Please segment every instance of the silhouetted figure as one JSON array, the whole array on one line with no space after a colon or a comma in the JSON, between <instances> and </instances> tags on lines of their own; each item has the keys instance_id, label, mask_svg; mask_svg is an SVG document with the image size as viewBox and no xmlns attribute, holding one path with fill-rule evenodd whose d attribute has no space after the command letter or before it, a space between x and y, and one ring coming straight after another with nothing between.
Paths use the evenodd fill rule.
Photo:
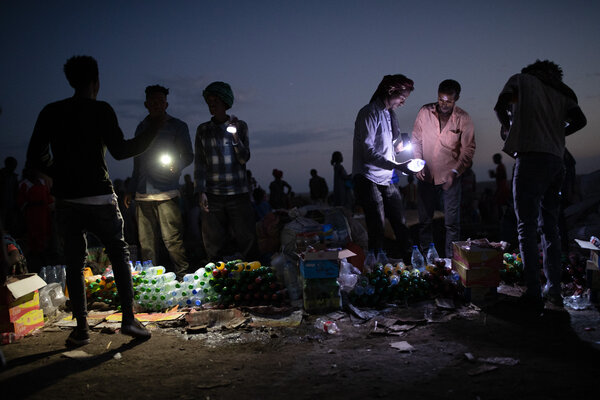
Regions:
<instances>
[{"instance_id":1,"label":"silhouetted figure","mask_svg":"<svg viewBox=\"0 0 600 400\"><path fill-rule=\"evenodd\" d=\"M28 260L28 268L30 272L38 273L43 265L52 265L55 260L51 258L55 253L51 247L53 240L52 236L54 232L53 225L52 211L54 206L54 199L51 195L49 185L41 174L37 171L32 169L26 168L23 172L24 178L19 187L18 202L24 216L25 220L27 235L27 243L26 252Z\"/></svg>"},{"instance_id":2,"label":"silhouetted figure","mask_svg":"<svg viewBox=\"0 0 600 400\"><path fill-rule=\"evenodd\" d=\"M49 104L40 112L29 144L26 167L37 169L50 175L53 180L52 193L56 200L57 221L60 233L63 237L66 263L66 278L73 315L77 322L77 326L68 337L67 344L77 346L89 343L89 330L87 322L87 308L82 266L86 257L86 235L90 231L102 241L112 265L123 312L121 333L140 338L150 338L150 332L134 318L133 305L133 292L128 249L123 237L123 221L107 168L105 158L106 148L117 161L134 156L146 150L164 121L160 119L152 121L152 128L132 140L125 140L113 110L108 103L96 100L99 87L98 67L95 59L88 56L76 56L69 59L64 66L65 76L74 90L73 97Z\"/></svg>"},{"instance_id":3,"label":"silhouetted figure","mask_svg":"<svg viewBox=\"0 0 600 400\"><path fill-rule=\"evenodd\" d=\"M287 209L289 206L289 197L291 190L291 186L287 182L282 179L283 176L283 172L277 169L273 169L272 173L274 180L270 183L269 188L269 202L273 210L274 209Z\"/></svg>"},{"instance_id":4,"label":"silhouetted figure","mask_svg":"<svg viewBox=\"0 0 600 400\"><path fill-rule=\"evenodd\" d=\"M244 260L258 260L258 248L254 214L250 198L246 167L250 154L248 127L245 122L227 114L233 104L234 98L230 85L223 82L213 82L203 91L203 95L212 116L211 120L199 125L196 132L195 149L195 165L194 178L202 212L202 231L205 247L209 260L216 261L228 256L229 232L233 235L235 246L232 250L240 253Z\"/></svg>"},{"instance_id":5,"label":"silhouetted figure","mask_svg":"<svg viewBox=\"0 0 600 400\"><path fill-rule=\"evenodd\" d=\"M19 230L18 224L19 224L18 216L19 216L17 201L18 185L18 174L15 172L18 164L15 158L10 156L5 158L4 162L4 166L0 171L0 219L4 225L6 232L16 235Z\"/></svg>"},{"instance_id":6,"label":"silhouetted figure","mask_svg":"<svg viewBox=\"0 0 600 400\"><path fill-rule=\"evenodd\" d=\"M505 213L507 208L508 202L512 200L512 194L508 182L506 169L502 161L502 157L500 153L493 154L493 161L496 166L496 170L489 170L489 176L495 179L496 187L495 195L499 218L501 219Z\"/></svg>"},{"instance_id":7,"label":"silhouetted figure","mask_svg":"<svg viewBox=\"0 0 600 400\"><path fill-rule=\"evenodd\" d=\"M313 203L321 205L325 205L327 201L327 198L329 191L327 184L324 178L318 175L316 169L311 169L310 171L311 179L309 180L310 196Z\"/></svg>"},{"instance_id":8,"label":"silhouetted figure","mask_svg":"<svg viewBox=\"0 0 600 400\"><path fill-rule=\"evenodd\" d=\"M333 166L334 176L333 199L333 206L342 206L347 208L352 211L354 208L354 201L352 175L347 173L346 170L342 164L343 160L342 152L336 151L332 153L331 164Z\"/></svg>"},{"instance_id":9,"label":"silhouetted figure","mask_svg":"<svg viewBox=\"0 0 600 400\"><path fill-rule=\"evenodd\" d=\"M460 99L461 86L457 81L449 79L441 82L438 88L438 102L424 105L417 115L411 140L414 157L426 160L425 168L416 174L418 187L418 204L420 228L420 239L422 248L426 248L433 240L432 224L437 194L441 194L443 199L446 234L445 243L445 257L452 257L452 242L460 240L461 176L467 168L471 166L475 150L474 126L468 113L454 104Z\"/></svg>"},{"instance_id":10,"label":"silhouetted figure","mask_svg":"<svg viewBox=\"0 0 600 400\"><path fill-rule=\"evenodd\" d=\"M256 221L262 220L268 213L272 211L271 207L267 199L266 193L264 189L257 187L253 192L253 205L255 212L256 217Z\"/></svg>"},{"instance_id":11,"label":"silhouetted figure","mask_svg":"<svg viewBox=\"0 0 600 400\"><path fill-rule=\"evenodd\" d=\"M524 267L524 275L527 288L522 304L536 314L542 311L544 306L539 273L538 228L541 232L544 272L547 279L544 295L554 304L562 305L561 288L561 245L558 226L560 203L560 192L565 176L564 154L565 150L565 137L583 128L588 123L578 104L576 95L562 80L562 69L553 62L537 60L509 79L499 96L495 109L502 126L501 135L505 140L503 151L516 159L513 181L513 191L515 210L518 222L519 244Z\"/></svg>"},{"instance_id":12,"label":"silhouetted figure","mask_svg":"<svg viewBox=\"0 0 600 400\"><path fill-rule=\"evenodd\" d=\"M149 129L152 119L163 118L167 120L160 130L151 146L143 153L135 157L133 171L128 194L125 198L125 205L129 207L133 195L135 196L138 233L142 259L159 263L159 247L162 240L169 256L172 265L167 265L167 269L173 271L180 279L187 271L189 266L183 242L184 225L180 207L179 182L182 170L193 162L193 152L188 127L186 123L166 113L168 105L167 98L170 90L159 85L152 85L145 88L146 99L144 105L148 111L148 116L138 125L135 135L139 135Z\"/></svg>"},{"instance_id":13,"label":"silhouetted figure","mask_svg":"<svg viewBox=\"0 0 600 400\"><path fill-rule=\"evenodd\" d=\"M401 74L384 76L369 103L358 112L355 123L353 146L353 174L354 188L357 204L361 205L364 211L368 235L368 249L376 254L383 249L385 234L385 217L389 220L396 237L397 247L393 250L399 253L394 255L406 256L410 246L408 229L405 224L402 205L402 197L397 187L391 181L394 168L406 173L411 173L407 167L408 161L400 163L394 159L398 150L396 141L400 135L394 109L402 105L413 90L413 81Z\"/></svg>"},{"instance_id":14,"label":"silhouetted figure","mask_svg":"<svg viewBox=\"0 0 600 400\"><path fill-rule=\"evenodd\" d=\"M259 186L256 180L253 176L251 170L247 169L246 171L248 184L249 189L249 193L253 193L254 190Z\"/></svg>"}]
</instances>

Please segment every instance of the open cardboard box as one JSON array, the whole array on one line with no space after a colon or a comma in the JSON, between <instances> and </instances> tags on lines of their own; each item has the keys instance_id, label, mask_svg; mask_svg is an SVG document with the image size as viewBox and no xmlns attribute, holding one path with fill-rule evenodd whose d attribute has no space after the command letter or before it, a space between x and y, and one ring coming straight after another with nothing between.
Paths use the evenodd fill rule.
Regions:
<instances>
[{"instance_id":1,"label":"open cardboard box","mask_svg":"<svg viewBox=\"0 0 600 400\"><path fill-rule=\"evenodd\" d=\"M21 336L23 336L37 328L43 326L43 313L39 305L39 295L38 290L46 285L46 282L34 273L22 275L9 276L5 285L0 288L0 332L13 332Z\"/></svg>"},{"instance_id":2,"label":"open cardboard box","mask_svg":"<svg viewBox=\"0 0 600 400\"><path fill-rule=\"evenodd\" d=\"M344 258L348 258L356 255L355 253L347 249L327 249L311 252L303 252L300 263L300 271L303 277L307 279L337 278L339 274L339 261Z\"/></svg>"}]
</instances>

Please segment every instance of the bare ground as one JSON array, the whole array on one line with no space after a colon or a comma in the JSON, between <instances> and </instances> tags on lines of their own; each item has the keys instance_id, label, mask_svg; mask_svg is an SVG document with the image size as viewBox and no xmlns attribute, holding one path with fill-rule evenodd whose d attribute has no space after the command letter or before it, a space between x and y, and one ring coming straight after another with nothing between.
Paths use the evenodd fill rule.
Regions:
<instances>
[{"instance_id":1,"label":"bare ground","mask_svg":"<svg viewBox=\"0 0 600 400\"><path fill-rule=\"evenodd\" d=\"M56 399L60 398L123 399L371 399L375 398L414 399L589 399L597 397L600 356L600 320L597 308L581 311L548 308L541 318L531 318L520 310L512 296L500 293L498 301L481 309L459 305L453 310L435 309L432 323L424 320L424 309L429 303L380 310L376 316L365 321L348 312L334 315L341 332L337 334L320 333L313 325L317 316L304 315L299 326L278 326L268 321L250 326L244 323L235 329L210 328L199 333L188 333L185 326L150 325L153 335L149 341L138 343L125 336L107 331L91 333L91 344L78 348L87 354L85 358L66 358L64 343L69 331L51 328L1 348L8 362L0 377L0 388L3 399ZM413 347L412 351L400 351L390 345L404 340Z\"/></svg>"}]
</instances>

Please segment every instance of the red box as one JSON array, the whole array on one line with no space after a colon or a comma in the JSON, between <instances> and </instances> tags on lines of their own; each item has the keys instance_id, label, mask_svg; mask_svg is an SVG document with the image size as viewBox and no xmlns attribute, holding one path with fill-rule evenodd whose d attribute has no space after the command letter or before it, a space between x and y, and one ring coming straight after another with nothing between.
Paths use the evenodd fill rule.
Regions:
<instances>
[{"instance_id":1,"label":"red box","mask_svg":"<svg viewBox=\"0 0 600 400\"><path fill-rule=\"evenodd\" d=\"M19 318L19 319L13 322L5 323L0 324L0 332L13 332L19 336L24 336L33 331L44 326L44 321L43 310L39 309L28 312Z\"/></svg>"}]
</instances>

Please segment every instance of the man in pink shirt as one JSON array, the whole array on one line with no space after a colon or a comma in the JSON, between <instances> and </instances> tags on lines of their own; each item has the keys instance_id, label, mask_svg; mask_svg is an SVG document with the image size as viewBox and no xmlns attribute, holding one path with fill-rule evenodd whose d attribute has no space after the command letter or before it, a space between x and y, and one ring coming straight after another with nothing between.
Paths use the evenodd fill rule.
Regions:
<instances>
[{"instance_id":1,"label":"man in pink shirt","mask_svg":"<svg viewBox=\"0 0 600 400\"><path fill-rule=\"evenodd\" d=\"M418 182L418 207L420 226L420 237L421 247L425 248L433 241L432 222L437 196L440 191L443 199L446 231L445 250L445 257L452 257L452 242L460 239L460 207L461 189L460 176L471 165L475 150L474 127L469 114L455 105L460 96L461 86L456 80L445 80L439 84L437 103L426 104L420 109L415 122L412 137L413 157L426 160L425 168L416 175Z\"/></svg>"}]
</instances>

